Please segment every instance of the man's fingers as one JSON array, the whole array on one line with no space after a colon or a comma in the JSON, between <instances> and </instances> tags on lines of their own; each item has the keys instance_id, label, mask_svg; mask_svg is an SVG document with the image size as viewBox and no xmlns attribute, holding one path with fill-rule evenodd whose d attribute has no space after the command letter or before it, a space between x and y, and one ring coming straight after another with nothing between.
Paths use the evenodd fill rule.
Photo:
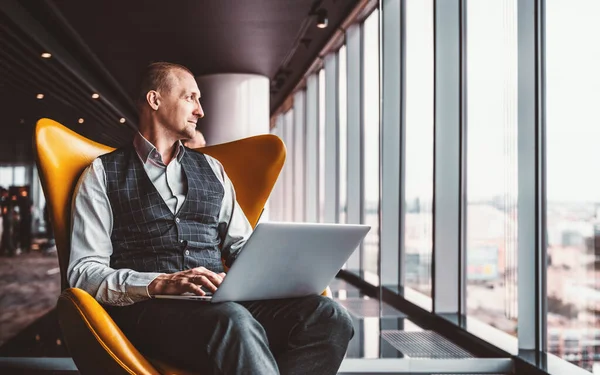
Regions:
<instances>
[{"instance_id":1,"label":"man's fingers","mask_svg":"<svg viewBox=\"0 0 600 375\"><path fill-rule=\"evenodd\" d=\"M196 295L203 296L206 294L199 285L197 285L191 282L190 282L186 284L186 291L189 292L193 293Z\"/></svg>"},{"instance_id":2,"label":"man's fingers","mask_svg":"<svg viewBox=\"0 0 600 375\"><path fill-rule=\"evenodd\" d=\"M200 277L202 276L208 278L214 285L219 286L223 280L224 274L225 273L218 274L203 267L197 267L199 268L194 268L193 271L192 276L188 276L191 277Z\"/></svg>"},{"instance_id":3,"label":"man's fingers","mask_svg":"<svg viewBox=\"0 0 600 375\"><path fill-rule=\"evenodd\" d=\"M215 292L217 288L217 286L211 281L209 277L202 275L200 276L194 276L189 278L189 281L194 284L202 286L213 292Z\"/></svg>"}]
</instances>

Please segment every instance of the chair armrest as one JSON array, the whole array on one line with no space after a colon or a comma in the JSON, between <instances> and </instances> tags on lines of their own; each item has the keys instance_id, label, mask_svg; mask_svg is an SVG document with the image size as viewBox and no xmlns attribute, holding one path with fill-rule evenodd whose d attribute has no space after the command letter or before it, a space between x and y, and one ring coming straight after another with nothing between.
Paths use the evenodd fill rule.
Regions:
<instances>
[{"instance_id":1,"label":"chair armrest","mask_svg":"<svg viewBox=\"0 0 600 375\"><path fill-rule=\"evenodd\" d=\"M60 326L68 349L81 374L132 374L157 375L161 374L150 363L131 343L100 304L88 293L78 288L65 289L59 298L57 305Z\"/></svg>"}]
</instances>

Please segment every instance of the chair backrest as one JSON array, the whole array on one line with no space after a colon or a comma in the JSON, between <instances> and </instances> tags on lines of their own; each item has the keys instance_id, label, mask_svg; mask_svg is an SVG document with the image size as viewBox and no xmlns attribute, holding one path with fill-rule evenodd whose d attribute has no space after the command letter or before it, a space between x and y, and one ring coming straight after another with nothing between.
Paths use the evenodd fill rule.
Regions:
<instances>
[{"instance_id":1,"label":"chair backrest","mask_svg":"<svg viewBox=\"0 0 600 375\"><path fill-rule=\"evenodd\" d=\"M36 161L42 186L50 212L59 259L62 289L68 288L66 276L70 253L71 205L74 189L82 172L97 157L115 149L85 138L55 121L45 118L38 120L34 137L34 147L36 154ZM214 157L222 163L236 190L237 200L253 228L257 223L263 208L285 161L286 151L283 143L277 136L266 134L247 138L227 143L202 148L201 152Z\"/></svg>"}]
</instances>

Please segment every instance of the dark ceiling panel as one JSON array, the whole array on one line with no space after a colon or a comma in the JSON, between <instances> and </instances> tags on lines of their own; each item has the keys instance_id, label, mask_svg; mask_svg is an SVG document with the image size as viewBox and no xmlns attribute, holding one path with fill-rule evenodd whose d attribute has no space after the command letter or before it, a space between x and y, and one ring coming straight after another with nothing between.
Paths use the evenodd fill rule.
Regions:
<instances>
[{"instance_id":1,"label":"dark ceiling panel","mask_svg":"<svg viewBox=\"0 0 600 375\"><path fill-rule=\"evenodd\" d=\"M184 64L198 75L229 72L238 73L255 73L272 77L293 43L299 27L312 6L313 0L218 0L166 2L161 0L112 2L113 6L107 6L105 2L57 1L53 2L66 19L119 82L130 92L134 90L139 71L151 61L169 61Z\"/></svg>"},{"instance_id":2,"label":"dark ceiling panel","mask_svg":"<svg viewBox=\"0 0 600 375\"><path fill-rule=\"evenodd\" d=\"M169 1L160 0L96 1L42 0L0 0L0 99L2 141L30 136L33 123L41 117L50 117L94 140L114 146L121 144L130 138L135 128L135 110L131 98L140 70L152 61L168 61L180 63L188 67L197 75L220 73L253 73L265 75L271 79L271 111L275 109L290 92L344 19L357 4L359 0L191 0ZM313 10L327 8L330 25L325 29L317 29ZM29 133L14 131L13 125L28 125ZM49 50L55 55L49 60L41 59L40 53ZM97 88L101 99L93 100L89 95ZM129 120L125 126L118 121L121 115ZM46 95L41 101L34 98L40 91ZM83 125L76 122L79 117L86 119Z\"/></svg>"}]
</instances>

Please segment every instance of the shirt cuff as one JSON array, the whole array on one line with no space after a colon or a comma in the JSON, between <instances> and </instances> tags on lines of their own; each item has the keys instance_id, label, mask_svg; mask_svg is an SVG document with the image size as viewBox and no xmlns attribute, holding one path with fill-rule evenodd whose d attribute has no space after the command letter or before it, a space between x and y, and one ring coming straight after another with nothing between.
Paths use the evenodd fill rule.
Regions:
<instances>
[{"instance_id":1,"label":"shirt cuff","mask_svg":"<svg viewBox=\"0 0 600 375\"><path fill-rule=\"evenodd\" d=\"M149 284L155 279L164 273L137 272L133 272L128 278L126 285L126 291L127 295L132 301L136 302L147 299L151 298L148 289Z\"/></svg>"}]
</instances>

